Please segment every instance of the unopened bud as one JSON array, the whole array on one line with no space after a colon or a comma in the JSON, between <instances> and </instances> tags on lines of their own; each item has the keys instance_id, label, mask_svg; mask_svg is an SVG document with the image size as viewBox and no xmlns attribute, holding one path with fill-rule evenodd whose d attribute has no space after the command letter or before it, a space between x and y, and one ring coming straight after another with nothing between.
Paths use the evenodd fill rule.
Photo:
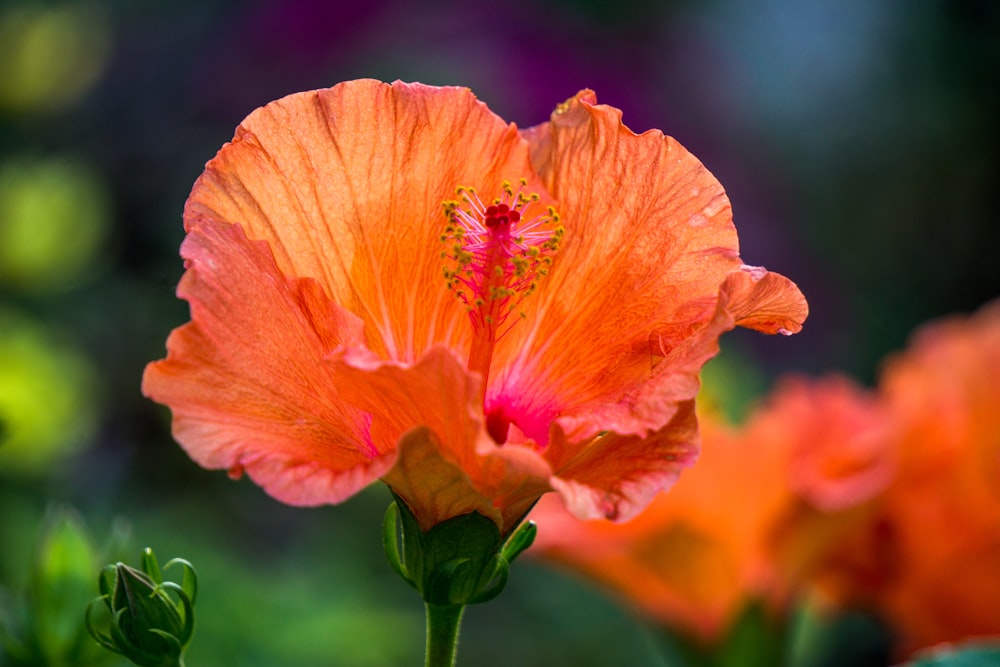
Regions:
<instances>
[{"instance_id":1,"label":"unopened bud","mask_svg":"<svg viewBox=\"0 0 1000 667\"><path fill-rule=\"evenodd\" d=\"M196 594L196 578L192 566L185 560L173 559L163 569L179 564L183 570L182 584L163 580L162 572L151 549L147 548L142 555L142 571L120 562L106 567L98 578L100 597L96 598L87 609L86 618L88 629L97 642L107 649L124 656L141 667L182 667L183 653L190 641L194 628L193 606ZM107 632L97 629L93 619L93 612L98 603L103 603L111 616Z\"/></svg>"}]
</instances>

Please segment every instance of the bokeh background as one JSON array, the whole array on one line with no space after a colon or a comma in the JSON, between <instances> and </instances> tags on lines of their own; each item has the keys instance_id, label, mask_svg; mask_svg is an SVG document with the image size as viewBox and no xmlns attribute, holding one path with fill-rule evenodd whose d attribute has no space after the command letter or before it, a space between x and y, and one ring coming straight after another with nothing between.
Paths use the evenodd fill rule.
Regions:
<instances>
[{"instance_id":1,"label":"bokeh background","mask_svg":"<svg viewBox=\"0 0 1000 667\"><path fill-rule=\"evenodd\" d=\"M736 332L725 338L719 380L734 415L782 373L839 370L870 383L884 355L903 346L914 326L940 315L971 311L1000 294L1000 230L995 211L1000 163L1000 5L989 0L820 0L549 0L469 1L179 0L9 0L0 5L0 590L0 619L17 617L39 535L57 507L72 507L98 550L107 547L109 560L137 560L140 547L151 545L163 559L180 554L194 562L202 578L199 624L188 665L416 665L423 650L423 611L416 594L398 581L381 554L378 526L389 496L377 487L339 507L299 510L279 505L251 484L197 468L170 439L168 412L140 397L143 365L163 356L167 332L187 320L187 305L175 299L183 201L203 167L252 109L280 96L359 77L467 85L499 115L523 127L544 121L554 106L586 86L619 109L632 130L662 129L694 152L727 187L746 260L795 278L813 309L803 333L789 339ZM459 659L469 665L664 665L666 658L657 634L584 583L530 562L520 562L501 598L467 613Z\"/></svg>"}]
</instances>

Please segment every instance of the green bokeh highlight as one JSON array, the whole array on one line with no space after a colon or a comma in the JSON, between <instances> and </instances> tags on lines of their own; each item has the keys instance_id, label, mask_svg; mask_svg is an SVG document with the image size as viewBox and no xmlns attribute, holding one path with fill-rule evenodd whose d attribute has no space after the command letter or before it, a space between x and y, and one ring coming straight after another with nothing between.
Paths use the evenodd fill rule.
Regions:
<instances>
[{"instance_id":1,"label":"green bokeh highlight","mask_svg":"<svg viewBox=\"0 0 1000 667\"><path fill-rule=\"evenodd\" d=\"M94 431L97 419L97 380L95 371L84 357L68 345L60 343L42 326L11 310L0 307L0 478L18 474L39 475L50 473L66 463L68 457L85 444Z\"/></svg>"},{"instance_id":2,"label":"green bokeh highlight","mask_svg":"<svg viewBox=\"0 0 1000 667\"><path fill-rule=\"evenodd\" d=\"M110 51L110 31L105 12L95 4L73 3L60 6L16 5L0 10L0 109L23 113L60 109L71 105L92 87L104 70Z\"/></svg>"},{"instance_id":3,"label":"green bokeh highlight","mask_svg":"<svg viewBox=\"0 0 1000 667\"><path fill-rule=\"evenodd\" d=\"M723 344L719 354L707 362L700 372L701 387L697 398L700 414L707 414L731 424L740 424L751 406L766 391L767 381L762 371L744 356L738 347Z\"/></svg>"},{"instance_id":4,"label":"green bokeh highlight","mask_svg":"<svg viewBox=\"0 0 1000 667\"><path fill-rule=\"evenodd\" d=\"M8 160L0 166L0 284L20 292L35 294L63 291L77 286L98 267L94 265L109 235L109 202L105 185L95 170L80 160L55 158L43 159L22 158Z\"/></svg>"}]
</instances>

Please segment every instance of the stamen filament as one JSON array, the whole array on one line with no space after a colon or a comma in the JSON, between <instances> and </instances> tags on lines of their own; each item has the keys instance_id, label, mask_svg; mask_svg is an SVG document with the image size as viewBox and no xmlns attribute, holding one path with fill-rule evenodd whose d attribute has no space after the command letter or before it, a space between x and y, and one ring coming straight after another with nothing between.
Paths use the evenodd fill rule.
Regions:
<instances>
[{"instance_id":1,"label":"stamen filament","mask_svg":"<svg viewBox=\"0 0 1000 667\"><path fill-rule=\"evenodd\" d=\"M487 206L473 188L459 187L456 193L462 200L443 202L448 223L440 240L446 245L440 256L446 262L443 272L449 288L466 307L474 332L468 365L469 370L480 373L483 378L484 393L496 341L508 332L526 314L520 310L518 319L508 320L510 314L518 310L519 304L536 289L538 279L547 274L564 233L558 215L551 206L542 214L530 215L528 210L541 198L536 194L524 195L527 179L521 179L517 192L507 180L502 184L503 194Z\"/></svg>"}]
</instances>

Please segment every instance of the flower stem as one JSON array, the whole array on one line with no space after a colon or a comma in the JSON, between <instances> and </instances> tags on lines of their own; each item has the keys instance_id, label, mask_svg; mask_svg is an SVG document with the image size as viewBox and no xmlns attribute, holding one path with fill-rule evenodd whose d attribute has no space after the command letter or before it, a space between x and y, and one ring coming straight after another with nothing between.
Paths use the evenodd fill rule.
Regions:
<instances>
[{"instance_id":1,"label":"flower stem","mask_svg":"<svg viewBox=\"0 0 1000 667\"><path fill-rule=\"evenodd\" d=\"M459 630L465 606L461 604L439 605L426 602L426 640L425 667L454 667L456 660Z\"/></svg>"}]
</instances>

